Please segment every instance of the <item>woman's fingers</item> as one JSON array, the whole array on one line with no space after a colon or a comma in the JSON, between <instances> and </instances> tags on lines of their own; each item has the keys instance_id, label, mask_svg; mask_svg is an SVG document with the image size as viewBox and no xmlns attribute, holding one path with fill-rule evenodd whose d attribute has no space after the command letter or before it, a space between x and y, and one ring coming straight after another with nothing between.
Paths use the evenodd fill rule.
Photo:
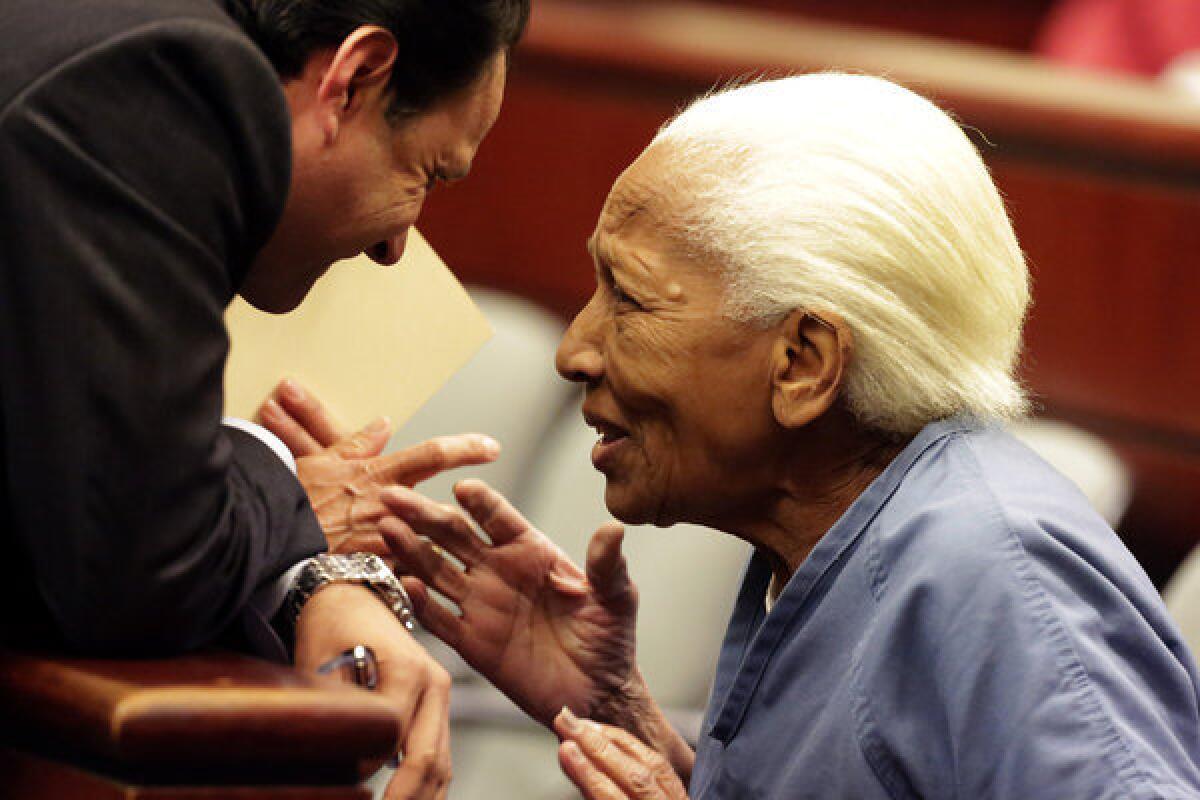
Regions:
<instances>
[{"instance_id":1,"label":"woman's fingers","mask_svg":"<svg viewBox=\"0 0 1200 800\"><path fill-rule=\"evenodd\" d=\"M459 604L468 592L466 577L463 571L448 560L434 544L418 537L412 528L401 520L390 516L380 521L379 528L399 564L424 582L455 602Z\"/></svg>"},{"instance_id":2,"label":"woman's fingers","mask_svg":"<svg viewBox=\"0 0 1200 800\"><path fill-rule=\"evenodd\" d=\"M469 569L481 560L484 543L475 532L473 527L460 510L440 504L412 490L401 487L392 487L382 495L383 504L393 513L402 519L417 533L427 537L458 559Z\"/></svg>"},{"instance_id":3,"label":"woman's fingers","mask_svg":"<svg viewBox=\"0 0 1200 800\"><path fill-rule=\"evenodd\" d=\"M457 500L462 506L489 536L494 545L503 545L532 529L532 525L500 494L480 480L464 480L456 485L454 489Z\"/></svg>"},{"instance_id":4,"label":"woman's fingers","mask_svg":"<svg viewBox=\"0 0 1200 800\"><path fill-rule=\"evenodd\" d=\"M566 740L559 746L559 755L560 765L566 775L575 785L586 800L625 800L630 797L620 789L605 773L589 760L577 743L572 740Z\"/></svg>"},{"instance_id":5,"label":"woman's fingers","mask_svg":"<svg viewBox=\"0 0 1200 800\"><path fill-rule=\"evenodd\" d=\"M626 561L621 551L624 533L624 528L620 523L613 521L601 526L590 540L587 550L586 569L588 580L599 594L608 602L615 605L626 605L632 609L636 609L636 591L628 573Z\"/></svg>"},{"instance_id":6,"label":"woman's fingers","mask_svg":"<svg viewBox=\"0 0 1200 800\"><path fill-rule=\"evenodd\" d=\"M499 456L500 446L493 438L481 434L460 434L434 438L413 446L372 460L368 468L369 475L377 482L383 484L401 484L412 486L444 471L465 466L489 463Z\"/></svg>"},{"instance_id":7,"label":"woman's fingers","mask_svg":"<svg viewBox=\"0 0 1200 800\"><path fill-rule=\"evenodd\" d=\"M457 650L463 636L464 624L460 618L431 597L425 584L418 578L406 574L401 581L413 604L415 614L425 629L452 648Z\"/></svg>"},{"instance_id":8,"label":"woman's fingers","mask_svg":"<svg viewBox=\"0 0 1200 800\"><path fill-rule=\"evenodd\" d=\"M567 774L574 780L578 774L584 782L574 781L585 793L590 788L597 798L605 798L609 783L618 792L617 797L639 800L685 800L686 789L665 758L624 730L577 718L565 707L554 722L555 729L564 740L561 752L564 762L572 762ZM573 752L567 747L570 743L576 746ZM607 785L596 773L608 779Z\"/></svg>"},{"instance_id":9,"label":"woman's fingers","mask_svg":"<svg viewBox=\"0 0 1200 800\"><path fill-rule=\"evenodd\" d=\"M686 797L686 791L678 775L667 759L660 753L654 750L628 731L612 726L603 726L604 731L613 743L639 763L645 769L634 779L635 783L651 785L662 791L663 796L674 799Z\"/></svg>"}]
</instances>

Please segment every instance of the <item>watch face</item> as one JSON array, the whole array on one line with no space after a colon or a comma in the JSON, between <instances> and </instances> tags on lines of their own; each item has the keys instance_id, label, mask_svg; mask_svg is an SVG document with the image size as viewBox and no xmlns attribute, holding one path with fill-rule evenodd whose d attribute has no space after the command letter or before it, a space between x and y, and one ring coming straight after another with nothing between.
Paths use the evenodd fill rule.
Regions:
<instances>
[{"instance_id":1,"label":"watch face","mask_svg":"<svg viewBox=\"0 0 1200 800\"><path fill-rule=\"evenodd\" d=\"M322 553L311 558L300 571L290 596L294 622L307 600L323 585L335 581L359 583L371 589L409 631L416 629L410 600L402 585L379 555L368 553L338 554Z\"/></svg>"}]
</instances>

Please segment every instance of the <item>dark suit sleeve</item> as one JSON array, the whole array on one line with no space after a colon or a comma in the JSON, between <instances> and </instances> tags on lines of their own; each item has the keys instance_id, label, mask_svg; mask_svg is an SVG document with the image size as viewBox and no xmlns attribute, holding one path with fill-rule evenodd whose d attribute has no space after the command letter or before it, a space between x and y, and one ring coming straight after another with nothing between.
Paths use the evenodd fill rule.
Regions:
<instances>
[{"instance_id":1,"label":"dark suit sleeve","mask_svg":"<svg viewBox=\"0 0 1200 800\"><path fill-rule=\"evenodd\" d=\"M267 62L246 38L213 22L186 21L143 27L78 54L26 90L0 114L0 341L7 505L18 562L27 558L38 593L65 642L81 650L102 653L166 653L204 645L231 629L253 591L325 543L300 487L283 466L260 445L233 446L221 423L223 367L228 347L222 314L249 262L277 222L286 193L290 167L289 122L284 98Z\"/></svg>"}]
</instances>

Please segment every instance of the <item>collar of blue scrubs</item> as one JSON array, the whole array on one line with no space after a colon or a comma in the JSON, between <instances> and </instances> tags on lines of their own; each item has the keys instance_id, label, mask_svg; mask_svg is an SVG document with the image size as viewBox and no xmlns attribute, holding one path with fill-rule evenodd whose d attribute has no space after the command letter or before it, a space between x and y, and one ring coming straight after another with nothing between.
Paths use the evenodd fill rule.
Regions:
<instances>
[{"instance_id":1,"label":"collar of blue scrubs","mask_svg":"<svg viewBox=\"0 0 1200 800\"><path fill-rule=\"evenodd\" d=\"M838 562L890 499L912 467L931 446L948 436L977 428L981 423L962 417L954 417L927 425L859 497L821 539L790 579L768 614L763 602L772 574L768 560L757 551L749 562L721 653L713 698L721 698L717 713L710 716L708 735L728 745L740 727L746 710L773 653L790 628L801 621L817 586L830 568Z\"/></svg>"}]
</instances>

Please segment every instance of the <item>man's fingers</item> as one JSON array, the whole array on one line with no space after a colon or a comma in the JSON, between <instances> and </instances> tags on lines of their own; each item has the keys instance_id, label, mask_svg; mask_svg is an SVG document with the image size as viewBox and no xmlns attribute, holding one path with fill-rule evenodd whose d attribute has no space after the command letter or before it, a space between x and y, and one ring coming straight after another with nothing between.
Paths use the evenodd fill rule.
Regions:
<instances>
[{"instance_id":1,"label":"man's fingers","mask_svg":"<svg viewBox=\"0 0 1200 800\"><path fill-rule=\"evenodd\" d=\"M451 768L448 727L450 681L443 671L437 674L422 696L411 725L406 733L402 748L403 758L387 788L385 798L392 800L436 799L443 796L451 778Z\"/></svg>"},{"instance_id":2,"label":"man's fingers","mask_svg":"<svg viewBox=\"0 0 1200 800\"><path fill-rule=\"evenodd\" d=\"M394 558L392 550L384 539L376 530L327 537L331 552L342 554L357 553L362 552L375 554L386 560Z\"/></svg>"},{"instance_id":3,"label":"man's fingers","mask_svg":"<svg viewBox=\"0 0 1200 800\"><path fill-rule=\"evenodd\" d=\"M255 416L255 421L270 431L282 441L295 458L299 458L318 454L325 448L314 438L272 397L268 397L259 408Z\"/></svg>"},{"instance_id":4,"label":"man's fingers","mask_svg":"<svg viewBox=\"0 0 1200 800\"><path fill-rule=\"evenodd\" d=\"M390 517L380 521L380 530L398 562L424 582L457 603L461 602L468 592L467 580L463 571L449 561L433 544L418 537L414 530L400 520Z\"/></svg>"},{"instance_id":5,"label":"man's fingers","mask_svg":"<svg viewBox=\"0 0 1200 800\"><path fill-rule=\"evenodd\" d=\"M353 531L369 531L374 530L379 519L388 514L388 509L378 496L372 495L356 499L351 507L350 519Z\"/></svg>"},{"instance_id":6,"label":"man's fingers","mask_svg":"<svg viewBox=\"0 0 1200 800\"><path fill-rule=\"evenodd\" d=\"M380 683L381 692L396 711L400 720L401 726L400 736L402 741L406 738L415 723L414 718L419 698L409 682L402 680L398 686L392 686L390 681L385 680ZM381 663L380 667L385 668Z\"/></svg>"},{"instance_id":7,"label":"man's fingers","mask_svg":"<svg viewBox=\"0 0 1200 800\"><path fill-rule=\"evenodd\" d=\"M286 412L323 448L327 448L344 439L347 435L339 426L316 396L291 379L284 379L277 387L274 393L274 397Z\"/></svg>"},{"instance_id":8,"label":"man's fingers","mask_svg":"<svg viewBox=\"0 0 1200 800\"><path fill-rule=\"evenodd\" d=\"M428 537L460 560L468 569L481 561L484 544L461 511L438 503L410 489L402 487L391 487L382 494L383 505L402 519L417 533Z\"/></svg>"},{"instance_id":9,"label":"man's fingers","mask_svg":"<svg viewBox=\"0 0 1200 800\"><path fill-rule=\"evenodd\" d=\"M363 428L352 435L341 439L333 447L333 451L346 460L360 460L378 457L386 446L391 434L391 423L387 417L381 417L374 420Z\"/></svg>"},{"instance_id":10,"label":"man's fingers","mask_svg":"<svg viewBox=\"0 0 1200 800\"><path fill-rule=\"evenodd\" d=\"M372 460L369 466L369 472L377 481L385 484L400 483L411 486L444 471L465 466L489 463L499 456L500 446L493 438L481 434L460 434L434 438L413 446Z\"/></svg>"},{"instance_id":11,"label":"man's fingers","mask_svg":"<svg viewBox=\"0 0 1200 800\"><path fill-rule=\"evenodd\" d=\"M495 546L505 544L532 529L532 525L500 494L480 480L466 480L457 484L454 489L457 500L488 535Z\"/></svg>"}]
</instances>

